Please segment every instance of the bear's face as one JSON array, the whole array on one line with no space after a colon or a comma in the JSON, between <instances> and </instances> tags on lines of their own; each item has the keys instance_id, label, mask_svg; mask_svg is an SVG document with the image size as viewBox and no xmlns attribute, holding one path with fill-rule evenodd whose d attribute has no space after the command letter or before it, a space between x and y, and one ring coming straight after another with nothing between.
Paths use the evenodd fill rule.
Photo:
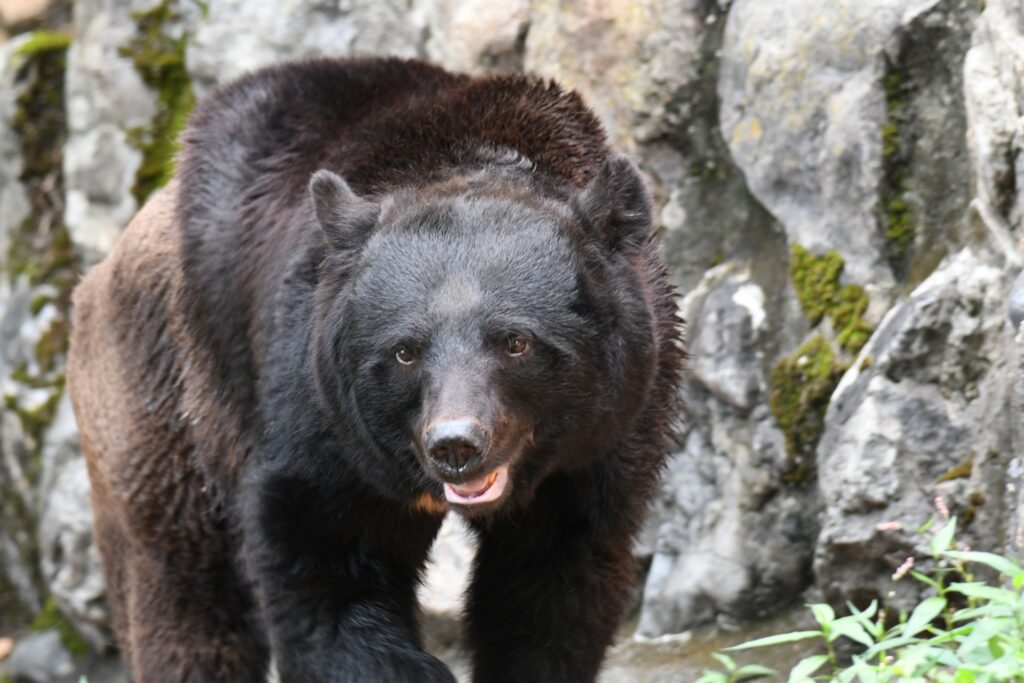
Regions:
<instances>
[{"instance_id":1,"label":"bear's face","mask_svg":"<svg viewBox=\"0 0 1024 683\"><path fill-rule=\"evenodd\" d=\"M317 336L318 375L328 401L352 410L355 426L380 455L372 479L401 498L426 490L468 514L488 513L514 500L525 500L546 475L602 448L594 439L623 417L618 392L593 392L610 381L628 387L633 380L613 377L648 362L652 344L641 301L624 317L594 281L601 246L582 239L581 217L572 204L536 197L498 185L396 195L372 205L351 195L347 216L358 216L363 226L350 225L325 268L344 272L344 277L326 278L319 295L323 334ZM626 334L639 331L632 353L607 348L624 346ZM321 209L340 205L336 197L320 203L318 216L337 216ZM621 283L626 296L637 283Z\"/></svg>"}]
</instances>

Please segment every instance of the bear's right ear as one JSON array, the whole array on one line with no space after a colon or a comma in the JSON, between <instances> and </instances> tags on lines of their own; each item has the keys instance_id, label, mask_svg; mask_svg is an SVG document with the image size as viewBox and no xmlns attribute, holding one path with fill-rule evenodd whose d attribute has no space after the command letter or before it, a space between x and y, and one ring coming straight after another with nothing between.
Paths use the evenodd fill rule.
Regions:
<instances>
[{"instance_id":1,"label":"bear's right ear","mask_svg":"<svg viewBox=\"0 0 1024 683\"><path fill-rule=\"evenodd\" d=\"M607 247L614 251L644 245L650 237L652 226L652 214L651 201L639 170L627 157L616 154L610 157L589 184L576 196L576 207L602 238Z\"/></svg>"},{"instance_id":2,"label":"bear's right ear","mask_svg":"<svg viewBox=\"0 0 1024 683\"><path fill-rule=\"evenodd\" d=\"M336 249L347 250L357 248L363 244L371 228L375 225L379 210L379 206L356 195L342 177L326 169L321 169L314 173L309 184L309 191L316 216L330 245Z\"/></svg>"}]
</instances>

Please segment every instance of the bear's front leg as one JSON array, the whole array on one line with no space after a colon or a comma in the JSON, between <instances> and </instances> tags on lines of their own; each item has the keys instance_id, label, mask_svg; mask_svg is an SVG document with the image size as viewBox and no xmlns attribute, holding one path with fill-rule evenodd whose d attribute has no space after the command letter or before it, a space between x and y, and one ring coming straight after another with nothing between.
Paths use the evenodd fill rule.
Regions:
<instances>
[{"instance_id":1,"label":"bear's front leg","mask_svg":"<svg viewBox=\"0 0 1024 683\"><path fill-rule=\"evenodd\" d=\"M472 521L480 536L476 567L468 597L468 639L473 652L474 682L483 683L526 681L569 683L589 683L594 681L625 609L635 575L635 562L631 551L636 519L636 502L606 499L589 481L574 481L567 476L556 476L541 485L535 500L525 509L492 519Z\"/></svg>"},{"instance_id":2,"label":"bear's front leg","mask_svg":"<svg viewBox=\"0 0 1024 683\"><path fill-rule=\"evenodd\" d=\"M403 682L454 683L454 677L442 663L421 648L416 621L417 607L415 589L421 568L440 523L440 517L430 517L372 498L357 490L337 490L297 479L277 477L260 482L246 504L246 556L252 571L282 683Z\"/></svg>"}]
</instances>

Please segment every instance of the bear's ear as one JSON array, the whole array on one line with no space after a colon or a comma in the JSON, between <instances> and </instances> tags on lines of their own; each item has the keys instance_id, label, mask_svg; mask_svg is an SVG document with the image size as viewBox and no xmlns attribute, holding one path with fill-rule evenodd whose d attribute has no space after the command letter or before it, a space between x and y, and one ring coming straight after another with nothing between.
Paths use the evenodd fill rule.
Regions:
<instances>
[{"instance_id":1,"label":"bear's ear","mask_svg":"<svg viewBox=\"0 0 1024 683\"><path fill-rule=\"evenodd\" d=\"M651 202L644 182L637 167L624 155L612 155L598 173L576 198L576 205L583 216L600 234L605 244L612 250L619 250L631 246L640 246L646 243L650 235L652 224Z\"/></svg>"},{"instance_id":2,"label":"bear's ear","mask_svg":"<svg viewBox=\"0 0 1024 683\"><path fill-rule=\"evenodd\" d=\"M379 206L356 195L342 177L326 169L321 169L314 173L309 184L309 191L316 216L330 245L337 249L350 250L362 246L371 228L375 225L379 210Z\"/></svg>"}]
</instances>

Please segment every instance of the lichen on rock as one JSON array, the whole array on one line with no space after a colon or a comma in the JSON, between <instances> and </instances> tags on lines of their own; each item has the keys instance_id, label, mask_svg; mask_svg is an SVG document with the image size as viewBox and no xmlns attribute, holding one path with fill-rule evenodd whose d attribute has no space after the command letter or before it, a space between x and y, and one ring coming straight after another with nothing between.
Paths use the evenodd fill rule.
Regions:
<instances>
[{"instance_id":1,"label":"lichen on rock","mask_svg":"<svg viewBox=\"0 0 1024 683\"><path fill-rule=\"evenodd\" d=\"M36 529L38 521L38 489L42 472L41 451L43 439L63 390L63 364L66 351L71 289L78 278L79 264L63 222L64 207L62 153L67 129L64 102L64 75L70 36L60 32L40 31L19 36L8 48L2 88L10 104L2 120L15 144L9 173L25 199L25 209L16 223L8 223L0 269L0 326L4 343L0 349L0 392L4 411L0 423L0 515L5 521L5 533L0 539L0 562L5 576L0 579L18 595L22 610L39 608L46 584L39 571ZM7 600L0 600L0 610L13 609Z\"/></svg>"},{"instance_id":2,"label":"lichen on rock","mask_svg":"<svg viewBox=\"0 0 1024 683\"><path fill-rule=\"evenodd\" d=\"M855 354L865 345L874 328L863 318L869 303L866 291L859 285L841 285L840 279L844 266L843 258L836 251L830 251L823 255L817 256L795 243L790 250L789 274L802 309L810 322L816 326L826 315L831 321L840 347Z\"/></svg>"},{"instance_id":3,"label":"lichen on rock","mask_svg":"<svg viewBox=\"0 0 1024 683\"><path fill-rule=\"evenodd\" d=\"M53 629L59 634L61 641L67 650L75 657L84 657L90 650L89 643L82 637L59 608L54 598L50 596L44 605L42 610L37 614L30 627L31 631L38 632Z\"/></svg>"},{"instance_id":4,"label":"lichen on rock","mask_svg":"<svg viewBox=\"0 0 1024 683\"><path fill-rule=\"evenodd\" d=\"M838 361L830 343L823 336L815 335L790 356L779 359L772 368L770 378L771 391L769 401L772 413L785 436L786 448L791 460L786 479L792 483L806 484L814 471L815 451L823 430L825 415L831 396L847 366Z\"/></svg>"},{"instance_id":5,"label":"lichen on rock","mask_svg":"<svg viewBox=\"0 0 1024 683\"><path fill-rule=\"evenodd\" d=\"M177 37L168 31L168 25L180 22L181 17L173 0L163 0L149 10L133 13L137 28L137 36L119 50L120 55L131 60L145 84L157 94L157 111L149 127L139 127L128 131L129 142L142 152L142 161L137 171L133 192L140 206L152 192L168 182L174 171L179 137L195 104L195 96L185 64L185 56L188 34L182 31Z\"/></svg>"}]
</instances>

